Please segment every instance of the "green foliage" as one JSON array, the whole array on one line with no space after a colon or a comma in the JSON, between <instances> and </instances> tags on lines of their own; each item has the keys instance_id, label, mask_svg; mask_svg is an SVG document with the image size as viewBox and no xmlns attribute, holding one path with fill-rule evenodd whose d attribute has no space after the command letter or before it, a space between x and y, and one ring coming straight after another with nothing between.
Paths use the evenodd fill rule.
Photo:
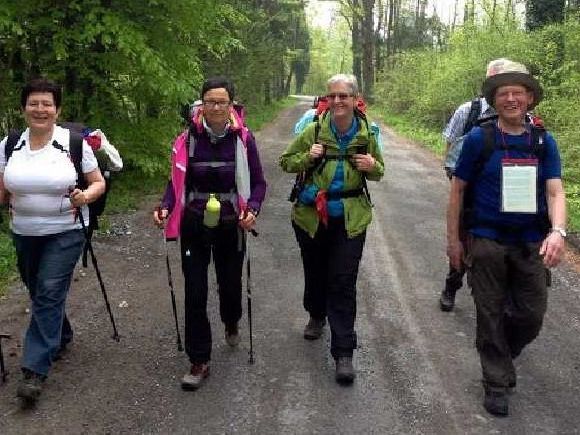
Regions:
<instances>
[{"instance_id":1,"label":"green foliage","mask_svg":"<svg viewBox=\"0 0 580 435\"><path fill-rule=\"evenodd\" d=\"M441 133L435 130L419 125L411 118L405 115L396 114L384 106L375 105L370 107L369 111L371 118L380 119L404 137L421 143L431 150L440 157L444 154L445 147L441 140Z\"/></svg>"},{"instance_id":2,"label":"green foliage","mask_svg":"<svg viewBox=\"0 0 580 435\"><path fill-rule=\"evenodd\" d=\"M2 209L0 212L0 297L3 295L8 284L14 280L16 276L16 260L11 238L8 231L8 217L6 211Z\"/></svg>"},{"instance_id":3,"label":"green foliage","mask_svg":"<svg viewBox=\"0 0 580 435\"><path fill-rule=\"evenodd\" d=\"M206 75L225 75L234 79L238 92L238 99L248 105L259 104L269 104L274 100L287 96L290 91L291 78L295 75L297 83L303 81L309 67L309 59L308 54L309 42L303 2L299 0L262 1L228 0L222 3L227 3L245 17L245 22L232 26L232 33L240 42L240 46L230 52L218 62L213 59L204 59L203 65Z\"/></svg>"},{"instance_id":4,"label":"green foliage","mask_svg":"<svg viewBox=\"0 0 580 435\"><path fill-rule=\"evenodd\" d=\"M562 24L552 24L534 32L525 32L509 19L503 22L497 17L494 23L490 21L480 26L466 26L451 34L445 51L426 49L407 52L397 55L395 64L380 77L375 91L384 116L412 137L427 143L429 147L441 152L444 144L436 146L435 141L442 141L440 134L446 122L458 105L473 98L478 93L485 76L486 64L492 59L506 57L527 64L538 77L544 88L544 100L535 108L558 142L564 168L564 178L570 217L570 224L573 229L580 229L580 152L577 145L578 119L576 108L580 106L580 20L571 19Z\"/></svg>"},{"instance_id":5,"label":"green foliage","mask_svg":"<svg viewBox=\"0 0 580 435\"><path fill-rule=\"evenodd\" d=\"M326 82L332 74L343 73L350 73L352 70L352 58L351 41L348 35L348 29L344 21L339 20L333 27L327 30L314 27L311 30L312 43L310 53L310 73L307 77L304 87L304 93L312 95L318 95L326 91Z\"/></svg>"}]
</instances>

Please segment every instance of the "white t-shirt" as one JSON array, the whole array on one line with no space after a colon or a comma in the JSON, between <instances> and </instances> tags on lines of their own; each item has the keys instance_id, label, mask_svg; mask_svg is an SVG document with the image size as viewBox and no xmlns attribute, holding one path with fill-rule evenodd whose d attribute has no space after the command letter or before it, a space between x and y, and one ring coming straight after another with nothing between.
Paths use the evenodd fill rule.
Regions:
<instances>
[{"instance_id":1,"label":"white t-shirt","mask_svg":"<svg viewBox=\"0 0 580 435\"><path fill-rule=\"evenodd\" d=\"M0 174L3 178L5 188L10 194L11 216L11 228L14 233L27 236L39 236L59 233L82 228L68 197L70 187L76 185L77 174L69 155L70 131L55 125L52 137L42 149L30 150L29 129L25 130L21 135L7 164L6 162L5 151L7 136L0 143ZM95 170L99 166L90 146L83 139L82 152L82 172L86 174ZM87 205L82 207L85 224L88 225L89 214ZM54 146L55 141L63 150Z\"/></svg>"}]
</instances>

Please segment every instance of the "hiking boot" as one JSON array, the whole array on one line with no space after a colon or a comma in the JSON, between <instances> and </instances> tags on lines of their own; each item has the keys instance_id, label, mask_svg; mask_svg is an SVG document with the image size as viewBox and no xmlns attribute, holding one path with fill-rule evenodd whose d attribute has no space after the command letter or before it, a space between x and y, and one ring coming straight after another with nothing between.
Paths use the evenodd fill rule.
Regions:
<instances>
[{"instance_id":1,"label":"hiking boot","mask_svg":"<svg viewBox=\"0 0 580 435\"><path fill-rule=\"evenodd\" d=\"M225 329L225 339L227 344L232 347L237 347L240 342L240 337L237 323L232 323L234 324L226 324Z\"/></svg>"},{"instance_id":2,"label":"hiking boot","mask_svg":"<svg viewBox=\"0 0 580 435\"><path fill-rule=\"evenodd\" d=\"M23 376L19 383L17 390L17 397L21 398L25 407L31 407L35 405L42 391L42 384L46 378L46 376L38 374L28 369L23 369Z\"/></svg>"},{"instance_id":3,"label":"hiking boot","mask_svg":"<svg viewBox=\"0 0 580 435\"><path fill-rule=\"evenodd\" d=\"M192 363L190 371L184 375L181 382L181 386L183 390L189 391L193 391L199 388L207 377L209 376L209 367L208 363Z\"/></svg>"},{"instance_id":4,"label":"hiking boot","mask_svg":"<svg viewBox=\"0 0 580 435\"><path fill-rule=\"evenodd\" d=\"M485 396L483 405L487 412L491 414L496 416L503 417L508 415L508 410L509 406L508 397L505 391L501 391L491 390L487 388L485 390Z\"/></svg>"},{"instance_id":5,"label":"hiking boot","mask_svg":"<svg viewBox=\"0 0 580 435\"><path fill-rule=\"evenodd\" d=\"M353 383L355 376L354 370L352 362L352 357L338 357L336 360L336 366L335 379L338 384L348 385Z\"/></svg>"},{"instance_id":6,"label":"hiking boot","mask_svg":"<svg viewBox=\"0 0 580 435\"><path fill-rule=\"evenodd\" d=\"M307 325L304 330L304 338L308 340L314 340L318 339L322 336L324 327L326 323L326 319L317 319L311 316Z\"/></svg>"},{"instance_id":7,"label":"hiking boot","mask_svg":"<svg viewBox=\"0 0 580 435\"><path fill-rule=\"evenodd\" d=\"M439 299L440 307L441 311L448 312L452 311L454 307L455 301L456 291L452 291L447 289L444 289L441 294L440 301Z\"/></svg>"}]
</instances>

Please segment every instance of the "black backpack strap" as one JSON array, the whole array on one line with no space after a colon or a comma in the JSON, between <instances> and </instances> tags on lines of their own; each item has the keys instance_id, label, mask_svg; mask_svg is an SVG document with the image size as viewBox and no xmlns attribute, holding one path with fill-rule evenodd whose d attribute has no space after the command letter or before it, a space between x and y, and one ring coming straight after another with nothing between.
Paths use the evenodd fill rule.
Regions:
<instances>
[{"instance_id":1,"label":"black backpack strap","mask_svg":"<svg viewBox=\"0 0 580 435\"><path fill-rule=\"evenodd\" d=\"M5 146L5 161L7 162L8 160L11 156L17 145L19 140L22 133L21 131L15 130L11 130L7 136L7 140Z\"/></svg>"},{"instance_id":2,"label":"black backpack strap","mask_svg":"<svg viewBox=\"0 0 580 435\"><path fill-rule=\"evenodd\" d=\"M82 170L82 158L83 150L82 152L83 139L82 135L73 131L69 130L70 134L69 145L69 155L77 173L77 186L82 189L86 188L87 184Z\"/></svg>"},{"instance_id":3,"label":"black backpack strap","mask_svg":"<svg viewBox=\"0 0 580 435\"><path fill-rule=\"evenodd\" d=\"M483 132L483 138L484 146L477 160L475 165L475 169L474 173L476 177L482 172L485 165L490 158L494 151L496 147L496 137L495 124L492 120L481 125Z\"/></svg>"},{"instance_id":4,"label":"black backpack strap","mask_svg":"<svg viewBox=\"0 0 580 435\"><path fill-rule=\"evenodd\" d=\"M313 166L304 171L298 172L296 175L293 187L288 198L289 202L294 202L297 200L298 196L303 189L306 180L311 177L315 170L320 166L322 166L323 158L320 158L315 161ZM320 125L320 115L316 113L312 121L315 123L314 143L317 143L321 126Z\"/></svg>"},{"instance_id":5,"label":"black backpack strap","mask_svg":"<svg viewBox=\"0 0 580 435\"><path fill-rule=\"evenodd\" d=\"M482 109L481 99L478 97L471 101L470 110L464 126L463 135L466 135L477 123L477 121L481 114L481 107Z\"/></svg>"},{"instance_id":6,"label":"black backpack strap","mask_svg":"<svg viewBox=\"0 0 580 435\"><path fill-rule=\"evenodd\" d=\"M532 152L540 161L544 158L545 152L545 132L546 134L545 128L532 125L531 128L531 133Z\"/></svg>"}]
</instances>

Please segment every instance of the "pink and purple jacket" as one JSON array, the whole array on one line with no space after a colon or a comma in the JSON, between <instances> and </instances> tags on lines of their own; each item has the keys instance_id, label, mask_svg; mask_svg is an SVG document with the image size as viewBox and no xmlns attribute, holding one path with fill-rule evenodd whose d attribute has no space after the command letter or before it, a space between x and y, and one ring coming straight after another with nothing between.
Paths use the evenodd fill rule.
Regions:
<instances>
[{"instance_id":1,"label":"pink and purple jacket","mask_svg":"<svg viewBox=\"0 0 580 435\"><path fill-rule=\"evenodd\" d=\"M236 220L248 207L258 213L265 197L266 185L254 137L237 116L232 115L228 133L213 144L199 116L194 115L192 131L195 137L195 148L193 158L188 156L188 143L189 129L183 132L174 140L171 162L171 177L161 204L162 208L167 208L170 212L165 229L165 235L168 240L174 240L180 236L181 224L186 206L194 215L202 217L207 199L186 197L186 186L199 192L214 193L235 192L237 199L233 205L230 201L221 201L220 219L229 221ZM222 167L214 168L202 165L192 168L192 163L216 161L233 163Z\"/></svg>"}]
</instances>

